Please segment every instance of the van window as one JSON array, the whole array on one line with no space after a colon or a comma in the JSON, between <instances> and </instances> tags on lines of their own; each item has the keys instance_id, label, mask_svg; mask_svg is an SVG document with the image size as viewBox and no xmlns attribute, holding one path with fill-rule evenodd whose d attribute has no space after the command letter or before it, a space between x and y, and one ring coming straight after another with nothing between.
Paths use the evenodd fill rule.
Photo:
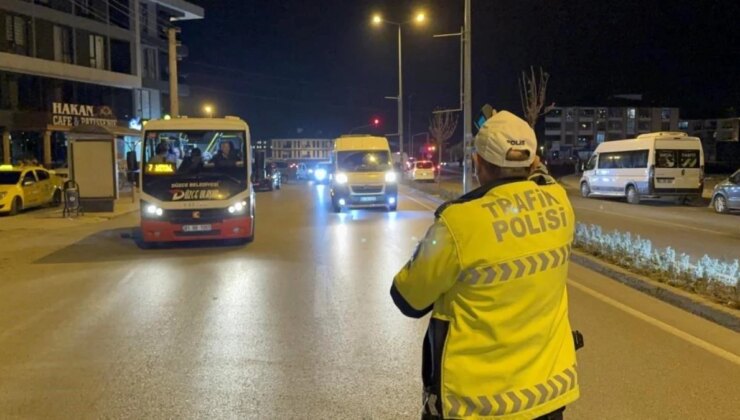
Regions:
<instances>
[{"instance_id":1,"label":"van window","mask_svg":"<svg viewBox=\"0 0 740 420\"><path fill-rule=\"evenodd\" d=\"M656 150L656 168L700 168L700 150L667 150Z\"/></svg>"},{"instance_id":2,"label":"van window","mask_svg":"<svg viewBox=\"0 0 740 420\"><path fill-rule=\"evenodd\" d=\"M423 161L421 162L417 162L416 164L416 168L419 169L429 169L433 168L433 163L428 161Z\"/></svg>"},{"instance_id":3,"label":"van window","mask_svg":"<svg viewBox=\"0 0 740 420\"><path fill-rule=\"evenodd\" d=\"M599 169L622 169L643 168L647 168L648 158L648 150L638 150L636 151L613 152L605 153L601 153L598 165Z\"/></svg>"},{"instance_id":4,"label":"van window","mask_svg":"<svg viewBox=\"0 0 740 420\"><path fill-rule=\"evenodd\" d=\"M392 169L390 155L388 151L367 150L354 150L352 151L342 151L337 153L337 165L339 169L352 172L367 172L386 171Z\"/></svg>"},{"instance_id":5,"label":"van window","mask_svg":"<svg viewBox=\"0 0 740 420\"><path fill-rule=\"evenodd\" d=\"M676 168L676 160L675 151L669 150L656 150L656 168Z\"/></svg>"},{"instance_id":6,"label":"van window","mask_svg":"<svg viewBox=\"0 0 740 420\"><path fill-rule=\"evenodd\" d=\"M585 170L592 170L596 168L596 163L599 155L595 154L591 156L585 167Z\"/></svg>"},{"instance_id":7,"label":"van window","mask_svg":"<svg viewBox=\"0 0 740 420\"><path fill-rule=\"evenodd\" d=\"M679 157L678 161L680 168L700 168L700 158L698 150L682 150L678 151Z\"/></svg>"}]
</instances>

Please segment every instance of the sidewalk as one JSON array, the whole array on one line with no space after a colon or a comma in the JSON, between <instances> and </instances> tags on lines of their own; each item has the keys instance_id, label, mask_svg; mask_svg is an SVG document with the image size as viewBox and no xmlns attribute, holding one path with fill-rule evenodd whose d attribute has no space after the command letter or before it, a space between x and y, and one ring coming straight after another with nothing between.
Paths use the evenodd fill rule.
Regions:
<instances>
[{"instance_id":1,"label":"sidewalk","mask_svg":"<svg viewBox=\"0 0 740 420\"><path fill-rule=\"evenodd\" d=\"M15 216L0 217L0 232L6 233L11 231L26 230L54 230L63 229L98 223L139 211L139 203L138 194L133 199L130 191L121 195L121 197L115 201L113 212L95 213L86 213L77 217L63 217L63 207L30 209Z\"/></svg>"}]
</instances>

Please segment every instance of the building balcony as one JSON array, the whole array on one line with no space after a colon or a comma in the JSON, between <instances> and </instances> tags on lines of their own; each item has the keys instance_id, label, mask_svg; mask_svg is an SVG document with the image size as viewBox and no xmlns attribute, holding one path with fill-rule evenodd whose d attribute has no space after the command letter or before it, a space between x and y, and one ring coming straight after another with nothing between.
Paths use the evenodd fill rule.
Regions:
<instances>
[{"instance_id":1,"label":"building balcony","mask_svg":"<svg viewBox=\"0 0 740 420\"><path fill-rule=\"evenodd\" d=\"M0 70L5 71L73 81L129 89L142 88L142 81L140 77L134 75L115 72L54 61L7 53L0 52Z\"/></svg>"}]
</instances>

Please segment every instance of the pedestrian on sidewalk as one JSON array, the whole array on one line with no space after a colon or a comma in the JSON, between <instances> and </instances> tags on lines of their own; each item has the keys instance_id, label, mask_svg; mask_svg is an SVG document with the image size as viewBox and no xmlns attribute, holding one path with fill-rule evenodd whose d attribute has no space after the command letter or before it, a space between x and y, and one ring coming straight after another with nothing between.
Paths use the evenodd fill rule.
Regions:
<instances>
[{"instance_id":1,"label":"pedestrian on sidewalk","mask_svg":"<svg viewBox=\"0 0 740 420\"><path fill-rule=\"evenodd\" d=\"M491 117L476 136L474 160L481 187L441 206L435 213L436 219L410 260L395 277L391 290L392 299L404 315L416 318L432 313L423 345L422 379L423 383L423 419L455 419L491 416L522 419L561 419L565 407L579 398L576 368L575 345L569 321L566 285L570 247L574 236L574 214L566 193L535 159L537 144L534 132L527 123L510 113L503 110Z\"/></svg>"}]
</instances>

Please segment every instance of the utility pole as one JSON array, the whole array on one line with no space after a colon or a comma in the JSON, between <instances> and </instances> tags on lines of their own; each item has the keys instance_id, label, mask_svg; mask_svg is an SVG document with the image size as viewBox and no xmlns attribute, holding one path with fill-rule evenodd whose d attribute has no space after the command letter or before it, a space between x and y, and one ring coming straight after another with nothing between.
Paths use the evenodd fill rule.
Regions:
<instances>
[{"instance_id":1,"label":"utility pole","mask_svg":"<svg viewBox=\"0 0 740 420\"><path fill-rule=\"evenodd\" d=\"M472 178L471 168L472 134L472 70L471 50L472 33L471 28L472 24L471 19L471 0L465 0L464 25L463 37L464 39L464 88L463 121L464 145L463 192L466 193L471 190Z\"/></svg>"},{"instance_id":2,"label":"utility pole","mask_svg":"<svg viewBox=\"0 0 740 420\"><path fill-rule=\"evenodd\" d=\"M177 50L178 44L177 39L177 35L180 31L181 28L171 27L167 29L168 33L169 65L170 106L170 116L174 118L179 116L179 96L178 87Z\"/></svg>"},{"instance_id":3,"label":"utility pole","mask_svg":"<svg viewBox=\"0 0 740 420\"><path fill-rule=\"evenodd\" d=\"M398 84L399 88L398 95L398 124L399 146L400 158L401 164L403 164L404 142L404 132L403 128L404 124L403 113L403 85L402 62L402 34L401 25L398 25Z\"/></svg>"}]
</instances>

